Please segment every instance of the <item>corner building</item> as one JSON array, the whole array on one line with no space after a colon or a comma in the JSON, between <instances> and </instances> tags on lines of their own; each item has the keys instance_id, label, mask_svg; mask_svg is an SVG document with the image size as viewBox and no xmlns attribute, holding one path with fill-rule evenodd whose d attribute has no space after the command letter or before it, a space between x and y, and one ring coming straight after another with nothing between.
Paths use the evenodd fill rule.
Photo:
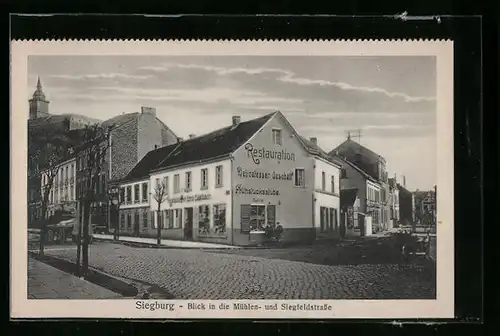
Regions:
<instances>
[{"instance_id":1,"label":"corner building","mask_svg":"<svg viewBox=\"0 0 500 336\"><path fill-rule=\"evenodd\" d=\"M282 242L312 241L317 237L317 232L321 230L319 216L315 216L315 155L279 111L259 118L243 122L234 116L231 125L199 137L193 136L186 140L149 152L119 185L133 192L136 183L142 185L149 176L149 217L131 199L127 201L129 205L120 207L121 219L130 219L133 223L120 226L129 229L126 234L150 237L156 237L157 225L161 225L162 238L188 240L245 246L260 243L254 238L268 226L282 225L283 229ZM338 208L339 166L329 162L337 171L332 179L337 187L330 196L329 208ZM158 185L165 185L168 194L158 209L158 203L153 196ZM338 223L338 211L331 212ZM151 219L146 229L145 221L146 217ZM140 204L147 204L142 195ZM134 218L144 218L135 224ZM142 216L137 216L134 212L141 211ZM328 198L322 201L328 203Z\"/></svg>"}]
</instances>

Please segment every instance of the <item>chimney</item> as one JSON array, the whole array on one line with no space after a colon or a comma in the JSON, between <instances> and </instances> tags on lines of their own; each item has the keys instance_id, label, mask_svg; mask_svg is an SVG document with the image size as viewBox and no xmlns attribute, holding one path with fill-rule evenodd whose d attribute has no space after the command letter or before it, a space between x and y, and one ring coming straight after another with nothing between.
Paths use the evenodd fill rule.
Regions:
<instances>
[{"instance_id":1,"label":"chimney","mask_svg":"<svg viewBox=\"0 0 500 336\"><path fill-rule=\"evenodd\" d=\"M154 146L155 151L157 148L158 150L158 145L156 143Z\"/></svg>"},{"instance_id":2,"label":"chimney","mask_svg":"<svg viewBox=\"0 0 500 336\"><path fill-rule=\"evenodd\" d=\"M151 107L147 107L143 106L141 108L141 113L144 114L150 114L154 116L156 116L156 108Z\"/></svg>"},{"instance_id":3,"label":"chimney","mask_svg":"<svg viewBox=\"0 0 500 336\"><path fill-rule=\"evenodd\" d=\"M196 135L194 134L189 134L189 139L192 139L196 137Z\"/></svg>"},{"instance_id":4,"label":"chimney","mask_svg":"<svg viewBox=\"0 0 500 336\"><path fill-rule=\"evenodd\" d=\"M316 137L312 137L308 140L311 140L309 141L315 145L317 145L317 138Z\"/></svg>"},{"instance_id":5,"label":"chimney","mask_svg":"<svg viewBox=\"0 0 500 336\"><path fill-rule=\"evenodd\" d=\"M241 121L241 117L239 116L233 116L232 119L232 124L233 126L237 126Z\"/></svg>"},{"instance_id":6,"label":"chimney","mask_svg":"<svg viewBox=\"0 0 500 336\"><path fill-rule=\"evenodd\" d=\"M403 174L402 179L403 187L406 188L406 178Z\"/></svg>"},{"instance_id":7,"label":"chimney","mask_svg":"<svg viewBox=\"0 0 500 336\"><path fill-rule=\"evenodd\" d=\"M179 143L183 141L183 138L182 137L178 137L177 139L177 143Z\"/></svg>"}]
</instances>

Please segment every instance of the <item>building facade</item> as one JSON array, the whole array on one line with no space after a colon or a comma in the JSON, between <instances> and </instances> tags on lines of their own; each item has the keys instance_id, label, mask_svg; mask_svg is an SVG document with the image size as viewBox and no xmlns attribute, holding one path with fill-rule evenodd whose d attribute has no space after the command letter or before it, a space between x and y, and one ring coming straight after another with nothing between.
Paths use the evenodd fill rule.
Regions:
<instances>
[{"instance_id":1,"label":"building facade","mask_svg":"<svg viewBox=\"0 0 500 336\"><path fill-rule=\"evenodd\" d=\"M381 193L382 187L378 180L374 178L348 159L337 155L333 157L342 166L340 178L340 182L341 190L357 190L357 203L354 208L353 219L353 226L347 228L347 235L353 236L357 236L365 234L364 221L364 217L370 216L372 221L372 231L375 232L375 228L380 226L382 215L382 210Z\"/></svg>"},{"instance_id":2,"label":"building facade","mask_svg":"<svg viewBox=\"0 0 500 336\"><path fill-rule=\"evenodd\" d=\"M411 225L415 220L415 207L414 209L415 204L414 197L413 193L406 189L404 185L397 183L399 200L400 218L400 223L403 225Z\"/></svg>"},{"instance_id":3,"label":"building facade","mask_svg":"<svg viewBox=\"0 0 500 336\"><path fill-rule=\"evenodd\" d=\"M232 125L199 137L194 137L150 152L143 159L120 184L120 188L130 188L130 193L148 177L150 194L149 203L149 225L145 225L146 211L132 205L120 208L120 217L135 223L140 220L142 210L144 222L143 230L129 231L130 234L152 237L157 235L157 225L161 226L162 238L189 240L237 245L257 245L268 228L283 227L281 239L286 242L309 241L317 238L318 233L329 233L339 229L339 166L318 156L313 156L304 142L281 113L276 112L265 116L242 123L238 117L234 117ZM167 194L164 201L158 204L154 196L158 185L166 186ZM329 185L323 185L322 175L329 179ZM327 215L323 209L328 208Z\"/></svg>"},{"instance_id":4,"label":"building facade","mask_svg":"<svg viewBox=\"0 0 500 336\"><path fill-rule=\"evenodd\" d=\"M386 165L386 161L384 157L359 144L348 137L348 139L331 151L329 155L338 156L346 159L372 178L377 186L370 189L376 189L372 193L370 202L373 206L371 210L373 215L372 220L373 229L375 232L388 229L390 217L390 206L388 176Z\"/></svg>"},{"instance_id":5,"label":"building facade","mask_svg":"<svg viewBox=\"0 0 500 336\"><path fill-rule=\"evenodd\" d=\"M396 177L389 179L389 194L390 222L389 229L390 229L398 225L400 221L400 217L399 194L399 189Z\"/></svg>"}]
</instances>

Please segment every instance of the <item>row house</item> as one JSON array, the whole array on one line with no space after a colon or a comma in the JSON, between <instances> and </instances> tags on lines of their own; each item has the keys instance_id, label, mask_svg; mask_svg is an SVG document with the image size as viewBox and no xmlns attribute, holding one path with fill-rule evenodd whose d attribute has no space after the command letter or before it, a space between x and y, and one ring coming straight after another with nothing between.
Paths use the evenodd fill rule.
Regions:
<instances>
[{"instance_id":1,"label":"row house","mask_svg":"<svg viewBox=\"0 0 500 336\"><path fill-rule=\"evenodd\" d=\"M346 216L350 216L352 220L342 219L348 222L346 236L361 236L371 234L369 228L365 226L365 219L367 216L371 217L372 231L374 226L380 225L382 211L381 196L382 187L380 182L355 164L344 157L337 155L332 157L342 166L340 174L340 186L343 198L343 207L346 211ZM345 201L350 200L350 202Z\"/></svg>"},{"instance_id":2,"label":"row house","mask_svg":"<svg viewBox=\"0 0 500 336\"><path fill-rule=\"evenodd\" d=\"M416 218L415 217L415 198L413 193L406 188L405 178L403 179L402 184L397 183L399 200L399 208L400 212L399 215L399 219L400 223L406 226L410 225L415 222Z\"/></svg>"},{"instance_id":3,"label":"row house","mask_svg":"<svg viewBox=\"0 0 500 336\"><path fill-rule=\"evenodd\" d=\"M191 136L186 140L179 139L177 143L154 150L147 154L119 184L123 200L120 209L120 234L148 237L155 237L159 225L162 238L220 243L244 246L258 244L267 228L283 227L282 239L287 242L315 240L321 232L326 234L339 229L339 182L340 166L326 158L325 153L314 152L279 111L262 117L242 122L240 117L234 116L231 125L201 136ZM154 196L160 188L166 191L165 201L159 203ZM326 178L331 181L327 187Z\"/></svg>"},{"instance_id":4,"label":"row house","mask_svg":"<svg viewBox=\"0 0 500 336\"><path fill-rule=\"evenodd\" d=\"M400 221L400 216L399 193L399 189L396 177L395 175L393 178L389 178L388 183L389 181L389 205L390 215L389 213L390 218L389 225L388 229L391 229L397 225Z\"/></svg>"},{"instance_id":5,"label":"row house","mask_svg":"<svg viewBox=\"0 0 500 336\"><path fill-rule=\"evenodd\" d=\"M344 158L353 164L365 173L369 175L371 179L375 181L373 186L370 187L374 191L370 191L371 195L370 203L373 207L372 225L375 232L388 229L390 224L390 191L385 158L365 147L348 137L347 140L342 143L330 152L330 155Z\"/></svg>"}]
</instances>

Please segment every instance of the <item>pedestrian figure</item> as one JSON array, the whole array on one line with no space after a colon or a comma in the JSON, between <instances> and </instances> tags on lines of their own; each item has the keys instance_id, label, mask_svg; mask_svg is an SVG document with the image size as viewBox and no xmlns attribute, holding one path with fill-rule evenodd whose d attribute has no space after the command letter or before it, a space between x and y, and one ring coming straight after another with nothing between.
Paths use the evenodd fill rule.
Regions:
<instances>
[{"instance_id":1,"label":"pedestrian figure","mask_svg":"<svg viewBox=\"0 0 500 336\"><path fill-rule=\"evenodd\" d=\"M280 242L283 231L283 228L279 221L277 224L275 230L275 236L278 243Z\"/></svg>"}]
</instances>

